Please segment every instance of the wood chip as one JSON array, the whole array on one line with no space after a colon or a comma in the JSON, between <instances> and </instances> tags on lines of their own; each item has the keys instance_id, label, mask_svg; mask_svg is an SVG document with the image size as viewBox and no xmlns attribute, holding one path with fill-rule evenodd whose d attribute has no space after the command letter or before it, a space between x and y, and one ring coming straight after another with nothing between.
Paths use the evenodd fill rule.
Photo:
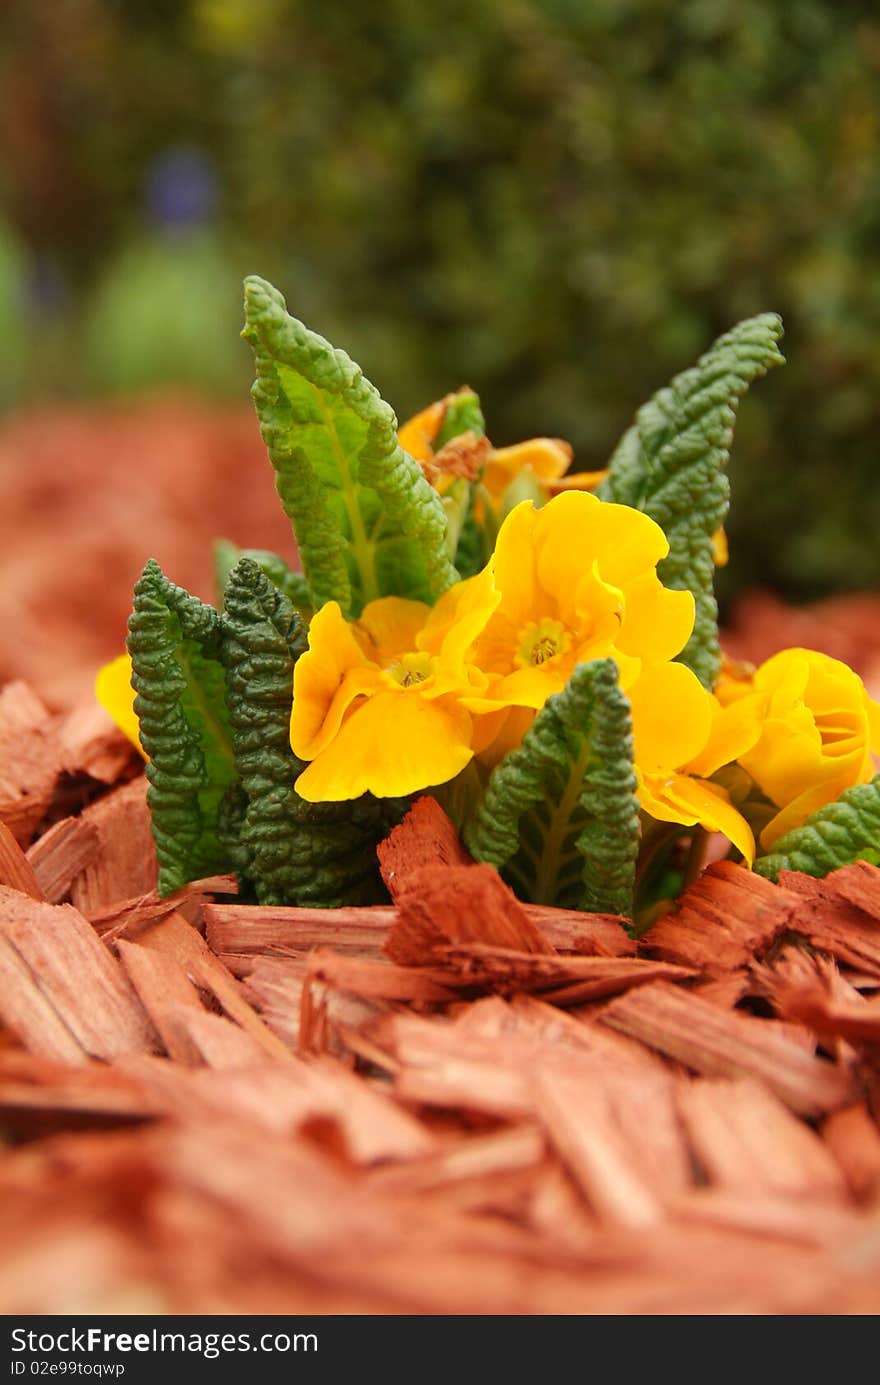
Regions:
<instances>
[{"instance_id":1,"label":"wood chip","mask_svg":"<svg viewBox=\"0 0 880 1385\"><path fill-rule=\"evenodd\" d=\"M435 799L427 795L420 797L409 810L402 821L377 848L382 878L393 900L397 902L413 885L412 877L425 866L458 866L474 864L472 858L462 845L450 819Z\"/></svg>"},{"instance_id":2,"label":"wood chip","mask_svg":"<svg viewBox=\"0 0 880 1385\"><path fill-rule=\"evenodd\" d=\"M147 895L156 888L157 864L146 798L148 785L145 776L114 790L84 810L81 820L98 832L100 851L72 882L72 901L81 912L89 914L120 901Z\"/></svg>"},{"instance_id":3,"label":"wood chip","mask_svg":"<svg viewBox=\"0 0 880 1385\"><path fill-rule=\"evenodd\" d=\"M71 906L40 903L12 890L0 887L0 935L30 976L30 981L22 991L22 978L0 997L0 1014L28 1047L47 1056L74 1057L85 1053L108 1060L128 1052L149 1050L155 1047L156 1035L126 976L79 912ZM44 1012L24 1017L16 997L36 987L55 1016L49 1025ZM59 1053L59 1026L71 1036Z\"/></svg>"},{"instance_id":4,"label":"wood chip","mask_svg":"<svg viewBox=\"0 0 880 1385\"><path fill-rule=\"evenodd\" d=\"M750 1079L728 1080L703 1080L681 1085L678 1090L678 1107L693 1149L712 1183L729 1188L816 1198L839 1198L846 1188L840 1170L817 1135L802 1121L797 1119L766 1087Z\"/></svg>"},{"instance_id":5,"label":"wood chip","mask_svg":"<svg viewBox=\"0 0 880 1385\"><path fill-rule=\"evenodd\" d=\"M696 968L708 977L722 978L764 953L769 946L789 925L797 901L786 890L730 862L724 861L710 866L684 894L673 912L662 917L643 938L643 944L654 956Z\"/></svg>"},{"instance_id":6,"label":"wood chip","mask_svg":"<svg viewBox=\"0 0 880 1385\"><path fill-rule=\"evenodd\" d=\"M62 754L55 720L35 693L24 682L14 681L0 689L0 816L21 846L26 846L47 810L62 767Z\"/></svg>"},{"instance_id":7,"label":"wood chip","mask_svg":"<svg viewBox=\"0 0 880 1385\"><path fill-rule=\"evenodd\" d=\"M761 1080L797 1113L810 1117L825 1114L845 1104L851 1096L851 1078L845 1071L825 1060L815 1057L784 1035L769 1031L766 1022L735 1012L725 1012L693 993L687 993L661 981L632 991L608 1004L600 1016L602 1022L655 1048L705 1076L751 1076Z\"/></svg>"},{"instance_id":8,"label":"wood chip","mask_svg":"<svg viewBox=\"0 0 880 1385\"><path fill-rule=\"evenodd\" d=\"M170 895L162 897L155 889L142 896L118 901L87 912L87 917L97 933L108 941L123 937L138 930L142 925L163 918L188 903L202 904L211 893L234 894L238 889L237 877L233 875L221 875L189 882Z\"/></svg>"},{"instance_id":9,"label":"wood chip","mask_svg":"<svg viewBox=\"0 0 880 1385\"><path fill-rule=\"evenodd\" d=\"M855 1196L863 1200L869 1200L880 1194L880 1130L864 1105L859 1103L833 1113L822 1125L822 1137L841 1170Z\"/></svg>"},{"instance_id":10,"label":"wood chip","mask_svg":"<svg viewBox=\"0 0 880 1385\"><path fill-rule=\"evenodd\" d=\"M10 830L0 820L0 884L21 892L37 900L44 900L45 896L35 874L33 867Z\"/></svg>"},{"instance_id":11,"label":"wood chip","mask_svg":"<svg viewBox=\"0 0 880 1385\"><path fill-rule=\"evenodd\" d=\"M166 1023L166 1016L170 1008L178 1009L187 1005L201 1012L203 1008L198 992L180 965L171 955L121 940L118 946L119 958L158 1034L169 1056L187 1065L199 1060L198 1053L186 1035L180 1040L181 1030L178 1022Z\"/></svg>"},{"instance_id":12,"label":"wood chip","mask_svg":"<svg viewBox=\"0 0 880 1385\"><path fill-rule=\"evenodd\" d=\"M398 916L389 933L384 950L393 961L406 965L429 964L436 948L449 943L482 943L526 953L553 954L553 947L494 869L487 865L432 865L421 867L407 876L407 889L398 898Z\"/></svg>"},{"instance_id":13,"label":"wood chip","mask_svg":"<svg viewBox=\"0 0 880 1385\"><path fill-rule=\"evenodd\" d=\"M203 909L208 943L216 954L254 955L296 951L305 953L316 947L328 947L340 953L379 956L396 913L395 908L379 906L326 909L207 903Z\"/></svg>"},{"instance_id":14,"label":"wood chip","mask_svg":"<svg viewBox=\"0 0 880 1385\"><path fill-rule=\"evenodd\" d=\"M591 1083L580 1083L551 1070L545 1070L534 1078L538 1116L564 1163L580 1185L594 1210L603 1220L635 1228L649 1228L663 1217L662 1206L651 1184L650 1174L638 1164L631 1149L613 1118L607 1098L601 1087Z\"/></svg>"},{"instance_id":15,"label":"wood chip","mask_svg":"<svg viewBox=\"0 0 880 1385\"><path fill-rule=\"evenodd\" d=\"M95 824L85 816L62 818L31 845L27 853L27 858L44 898L53 903L61 902L70 891L72 884L96 859L101 848L101 839Z\"/></svg>"},{"instance_id":16,"label":"wood chip","mask_svg":"<svg viewBox=\"0 0 880 1385\"><path fill-rule=\"evenodd\" d=\"M133 766L142 764L141 758L133 746L114 724L106 711L95 700L77 705L59 722L57 733L60 746L64 771L72 776L86 775L105 784L113 785Z\"/></svg>"},{"instance_id":17,"label":"wood chip","mask_svg":"<svg viewBox=\"0 0 880 1385\"><path fill-rule=\"evenodd\" d=\"M846 963L880 978L880 927L874 917L859 907L828 883L834 876L822 881L797 872L780 872L780 880L788 891L797 895L798 903L792 926L806 937L814 947L830 953Z\"/></svg>"}]
</instances>

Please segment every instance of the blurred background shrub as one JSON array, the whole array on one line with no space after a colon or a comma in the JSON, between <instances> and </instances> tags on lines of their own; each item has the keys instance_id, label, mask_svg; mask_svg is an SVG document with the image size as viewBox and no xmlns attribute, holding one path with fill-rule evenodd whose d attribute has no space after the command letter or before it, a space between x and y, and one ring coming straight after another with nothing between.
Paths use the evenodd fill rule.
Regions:
<instances>
[{"instance_id":1,"label":"blurred background shrub","mask_svg":"<svg viewBox=\"0 0 880 1385\"><path fill-rule=\"evenodd\" d=\"M545 432L570 438L583 469L601 465L640 403L740 317L769 308L785 315L787 367L757 387L744 407L735 451L729 592L759 580L797 597L880 585L878 450L880 375L880 16L875 5L844 0L465 0L376 0L361 6L322 0L5 0L0 55L0 404L184 385L243 400L251 374L248 353L239 341L241 275L256 270L282 286L292 311L351 352L403 417L464 381L479 389L496 443Z\"/></svg>"}]
</instances>

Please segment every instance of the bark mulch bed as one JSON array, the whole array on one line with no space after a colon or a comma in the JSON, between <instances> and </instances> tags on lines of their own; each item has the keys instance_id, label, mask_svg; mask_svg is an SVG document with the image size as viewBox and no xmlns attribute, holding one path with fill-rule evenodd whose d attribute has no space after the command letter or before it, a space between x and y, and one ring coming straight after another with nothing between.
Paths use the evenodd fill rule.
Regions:
<instances>
[{"instance_id":1,"label":"bark mulch bed","mask_svg":"<svg viewBox=\"0 0 880 1385\"><path fill-rule=\"evenodd\" d=\"M519 905L492 870L471 864L433 800L423 799L380 852L392 905L328 911L239 905L231 877L197 882L170 899L158 899L141 766L92 705L56 716L21 682L0 689L0 1117L6 1141L0 1160L0 1306L5 1313L877 1313L880 1296L880 870L860 863L819 882L793 874L776 886L723 862L710 868L637 947L615 918Z\"/></svg>"}]
</instances>

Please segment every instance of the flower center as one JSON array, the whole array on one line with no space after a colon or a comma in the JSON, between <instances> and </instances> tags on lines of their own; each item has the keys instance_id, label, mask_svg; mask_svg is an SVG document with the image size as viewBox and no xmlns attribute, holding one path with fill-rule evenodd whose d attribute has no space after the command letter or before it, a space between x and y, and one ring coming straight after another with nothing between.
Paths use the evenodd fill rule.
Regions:
<instances>
[{"instance_id":1,"label":"flower center","mask_svg":"<svg viewBox=\"0 0 880 1385\"><path fill-rule=\"evenodd\" d=\"M521 636L515 661L519 667L539 667L570 648L571 636L560 621L546 618L527 627Z\"/></svg>"},{"instance_id":2,"label":"flower center","mask_svg":"<svg viewBox=\"0 0 880 1385\"><path fill-rule=\"evenodd\" d=\"M389 666L387 673L401 688L409 688L424 682L433 674L433 659L429 654L419 652L404 655Z\"/></svg>"}]
</instances>

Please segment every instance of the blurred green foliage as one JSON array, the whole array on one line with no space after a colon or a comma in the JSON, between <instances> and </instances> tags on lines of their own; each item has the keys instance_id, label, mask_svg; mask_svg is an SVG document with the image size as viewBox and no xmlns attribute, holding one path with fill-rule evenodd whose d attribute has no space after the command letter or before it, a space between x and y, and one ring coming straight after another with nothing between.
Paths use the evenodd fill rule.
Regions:
<instances>
[{"instance_id":1,"label":"blurred green foliage","mask_svg":"<svg viewBox=\"0 0 880 1385\"><path fill-rule=\"evenodd\" d=\"M52 318L43 287L20 353L28 385L41 391L126 390L171 379L244 394L250 371L239 342L241 275L256 270L283 287L292 311L354 355L402 417L464 381L478 388L495 442L547 432L569 438L584 469L601 465L640 404L740 318L768 309L784 314L789 365L757 389L742 411L734 453L729 588L760 580L801 595L880 584L877 402L880 390L880 11L866 0L480 0L377 0L363 6L320 0L101 0L6 0L0 64L0 190L14 234L64 302ZM144 186L157 156L186 144L213 161L219 204L200 226L161 224L144 213ZM10 296L5 232L0 237L0 331L9 334ZM21 392L11 367L0 400Z\"/></svg>"}]
</instances>

